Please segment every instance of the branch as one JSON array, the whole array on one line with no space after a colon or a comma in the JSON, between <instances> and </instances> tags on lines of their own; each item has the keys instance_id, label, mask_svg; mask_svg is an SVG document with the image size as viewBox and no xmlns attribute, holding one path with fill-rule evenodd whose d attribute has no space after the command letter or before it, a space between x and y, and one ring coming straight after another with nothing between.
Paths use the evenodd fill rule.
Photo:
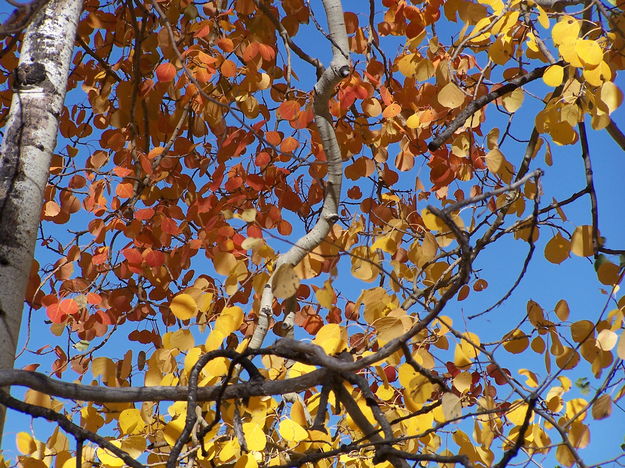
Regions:
<instances>
[{"instance_id":1,"label":"branch","mask_svg":"<svg viewBox=\"0 0 625 468\"><path fill-rule=\"evenodd\" d=\"M614 121L611 118L608 125L606 128L609 134L620 147L625 151L625 135L618 127Z\"/></svg>"},{"instance_id":2,"label":"branch","mask_svg":"<svg viewBox=\"0 0 625 468\"><path fill-rule=\"evenodd\" d=\"M314 87L314 119L320 135L323 148L327 158L328 174L325 186L326 191L320 216L313 228L296 242L289 250L278 257L274 272L283 264L296 265L325 239L332 226L338 219L338 208L341 192L343 166L342 155L334 130L332 118L329 111L329 100L339 82L350 74L349 47L341 1L337 0L324 0L323 4L326 11L333 51L333 58L329 67L324 70ZM248 348L260 348L268 331L273 299L273 292L269 283L264 289L261 299L259 319Z\"/></svg>"},{"instance_id":3,"label":"branch","mask_svg":"<svg viewBox=\"0 0 625 468\"><path fill-rule=\"evenodd\" d=\"M47 4L49 0L35 0L22 4L18 4L15 2L8 2L17 7L16 8L5 22L0 25L0 36L4 36L17 33L19 32L28 26L37 12Z\"/></svg>"},{"instance_id":4,"label":"branch","mask_svg":"<svg viewBox=\"0 0 625 468\"><path fill-rule=\"evenodd\" d=\"M504 95L509 93L522 86L541 77L550 65L546 65L535 69L509 81L498 89L494 90L487 94L479 97L469 103L456 117L443 132L442 132L428 144L428 150L434 151L441 147L450 136L459 128L463 125L468 118L472 116L475 112L494 100ZM563 62L557 62L559 65Z\"/></svg>"},{"instance_id":5,"label":"branch","mask_svg":"<svg viewBox=\"0 0 625 468\"><path fill-rule=\"evenodd\" d=\"M525 436L535 407L537 402L537 397L534 396L530 399L524 420L520 428L518 437L513 447L508 450L506 450L502 458L493 468L503 468L507 466L510 461L518 454L518 452L525 442Z\"/></svg>"},{"instance_id":6,"label":"branch","mask_svg":"<svg viewBox=\"0 0 625 468\"><path fill-rule=\"evenodd\" d=\"M13 369L0 370L0 387L11 386L22 386L56 397L82 401L86 401L103 403L108 402L173 401L188 401L189 387L185 386L122 387L102 387L64 382L49 377L42 373ZM329 373L326 369L320 369L298 377L277 381L262 381L254 380L240 384L234 384L227 387L223 392L222 400L249 398L255 396L281 395L292 392L299 392L324 383ZM197 388L197 402L216 401L222 389L222 385Z\"/></svg>"},{"instance_id":7,"label":"branch","mask_svg":"<svg viewBox=\"0 0 625 468\"><path fill-rule=\"evenodd\" d=\"M408 467L407 463L403 460L387 452L392 449L389 442L387 446L364 414L358 405L342 384L342 382L338 382L333 386L333 390L339 400L349 415L362 432L366 434L370 434L368 437L371 442L385 444L381 447L377 448L374 459L378 463L388 460L394 467Z\"/></svg>"},{"instance_id":8,"label":"branch","mask_svg":"<svg viewBox=\"0 0 625 468\"><path fill-rule=\"evenodd\" d=\"M594 186L593 173L590 158L589 144L588 142L586 130L584 122L579 122L578 126L580 133L580 141L582 149L582 157L585 169L586 187L590 197L591 203L592 235L592 240L593 252L595 259L597 258L600 245L598 235L598 205L596 193Z\"/></svg>"},{"instance_id":9,"label":"branch","mask_svg":"<svg viewBox=\"0 0 625 468\"><path fill-rule=\"evenodd\" d=\"M278 31L283 39L286 47L290 47L299 58L315 67L318 78L324 72L324 68L320 61L316 58L311 56L305 52L291 39L283 25L272 13L268 6L259 0L255 0L255 4L272 23Z\"/></svg>"},{"instance_id":10,"label":"branch","mask_svg":"<svg viewBox=\"0 0 625 468\"><path fill-rule=\"evenodd\" d=\"M0 391L0 403L7 407L32 416L36 418L43 418L55 423L68 433L72 434L77 439L79 448L81 451L82 440L89 440L101 447L109 451L122 460L128 465L135 468L145 468L143 464L139 463L126 452L102 437L73 423L66 417L50 409L26 403L12 397L3 391Z\"/></svg>"},{"instance_id":11,"label":"branch","mask_svg":"<svg viewBox=\"0 0 625 468\"><path fill-rule=\"evenodd\" d=\"M408 460L419 461L427 461L442 464L453 463L457 463L469 468L474 466L466 455L444 455L417 453L406 452L391 448L387 451L391 455Z\"/></svg>"}]
</instances>

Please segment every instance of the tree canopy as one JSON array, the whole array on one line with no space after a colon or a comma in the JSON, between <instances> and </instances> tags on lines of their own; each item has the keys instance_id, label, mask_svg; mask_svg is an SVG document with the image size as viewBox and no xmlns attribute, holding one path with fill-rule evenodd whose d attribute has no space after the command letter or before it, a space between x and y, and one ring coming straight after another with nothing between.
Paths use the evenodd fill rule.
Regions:
<instances>
[{"instance_id":1,"label":"tree canopy","mask_svg":"<svg viewBox=\"0 0 625 468\"><path fill-rule=\"evenodd\" d=\"M625 296L619 290L625 269L623 237L602 235L616 214L605 212L595 165L623 157L600 148L625 149L625 137L613 118L623 99L618 77L625 64L625 15L621 5L608 0L207 0L33 0L16 6L0 28L0 119L3 135L0 165L0 317L0 406L33 417L35 424L4 429L2 467L101 467L424 466L504 467L513 464L580 466L625 462L618 439L609 450L590 451L602 421L622 422ZM560 289L550 284L552 274L584 277L583 288ZM592 310L575 306L585 296L592 297ZM39 425L44 418L58 426Z\"/></svg>"}]
</instances>

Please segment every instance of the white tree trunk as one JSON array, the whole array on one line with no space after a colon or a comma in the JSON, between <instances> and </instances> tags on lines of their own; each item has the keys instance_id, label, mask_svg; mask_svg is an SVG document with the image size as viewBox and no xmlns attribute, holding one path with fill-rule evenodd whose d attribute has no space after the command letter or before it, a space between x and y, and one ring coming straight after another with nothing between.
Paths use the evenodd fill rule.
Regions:
<instances>
[{"instance_id":1,"label":"white tree trunk","mask_svg":"<svg viewBox=\"0 0 625 468\"><path fill-rule=\"evenodd\" d=\"M32 17L24 34L19 63L13 79L14 92L0 152L0 369L13 368L23 309L25 291L32 263L44 192L49 174L50 159L56 143L60 115L65 95L68 74L77 26L82 7L82 0L51 0ZM0 406L0 438L3 428L6 408Z\"/></svg>"}]
</instances>

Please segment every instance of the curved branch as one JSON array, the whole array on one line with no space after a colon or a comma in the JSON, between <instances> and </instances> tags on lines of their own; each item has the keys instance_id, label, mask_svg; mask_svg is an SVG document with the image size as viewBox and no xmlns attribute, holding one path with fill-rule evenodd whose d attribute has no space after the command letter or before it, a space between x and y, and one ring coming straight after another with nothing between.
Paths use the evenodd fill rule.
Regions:
<instances>
[{"instance_id":1,"label":"curved branch","mask_svg":"<svg viewBox=\"0 0 625 468\"><path fill-rule=\"evenodd\" d=\"M349 47L341 0L323 0L329 27L333 51L333 58L329 67L324 70L314 87L314 119L320 135L328 166L328 174L325 186L326 190L323 205L319 219L313 228L296 242L289 250L277 258L275 272L282 264L298 265L303 258L323 241L338 218L338 208L341 192L343 165L342 154L336 138L332 118L329 111L329 100L339 82L350 74ZM258 322L248 346L254 350L261 347L269 327L273 298L273 293L269 282L262 293Z\"/></svg>"}]
</instances>

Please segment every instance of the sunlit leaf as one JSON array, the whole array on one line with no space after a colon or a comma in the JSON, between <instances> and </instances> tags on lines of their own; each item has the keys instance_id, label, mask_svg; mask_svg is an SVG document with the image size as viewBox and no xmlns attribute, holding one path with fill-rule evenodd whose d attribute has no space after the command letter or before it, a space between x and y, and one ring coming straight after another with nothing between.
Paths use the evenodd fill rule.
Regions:
<instances>
[{"instance_id":1,"label":"sunlit leaf","mask_svg":"<svg viewBox=\"0 0 625 468\"><path fill-rule=\"evenodd\" d=\"M274 295L277 298L285 299L294 295L300 283L300 279L295 272L292 265L288 264L282 264L274 273L272 277L272 282L271 284Z\"/></svg>"},{"instance_id":2,"label":"sunlit leaf","mask_svg":"<svg viewBox=\"0 0 625 468\"><path fill-rule=\"evenodd\" d=\"M194 298L188 294L182 293L175 296L172 300L170 304L170 309L173 314L178 318L182 320L187 320L195 316L197 312L198 308L197 304Z\"/></svg>"},{"instance_id":3,"label":"sunlit leaf","mask_svg":"<svg viewBox=\"0 0 625 468\"><path fill-rule=\"evenodd\" d=\"M290 419L285 419L280 422L279 427L279 432L282 437L286 440L290 442L298 442L304 440L308 437L308 432L304 428L294 421Z\"/></svg>"}]
</instances>

